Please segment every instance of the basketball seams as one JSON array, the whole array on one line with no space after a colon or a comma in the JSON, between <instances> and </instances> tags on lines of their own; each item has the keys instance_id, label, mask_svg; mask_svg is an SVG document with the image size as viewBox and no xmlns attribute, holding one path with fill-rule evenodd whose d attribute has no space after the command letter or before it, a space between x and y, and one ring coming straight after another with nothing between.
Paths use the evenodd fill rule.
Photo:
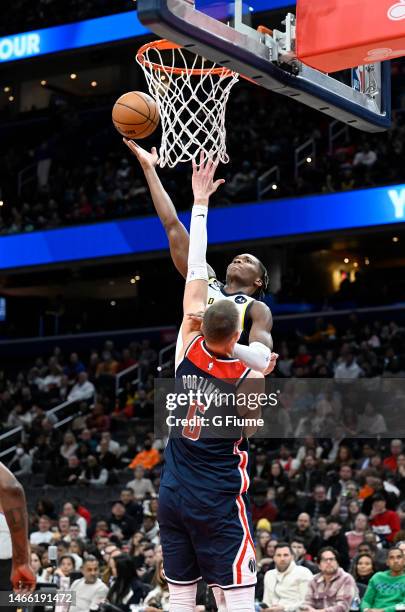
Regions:
<instances>
[{"instance_id":1,"label":"basketball seams","mask_svg":"<svg viewBox=\"0 0 405 612\"><path fill-rule=\"evenodd\" d=\"M115 102L112 114L112 119L115 127L121 134L129 138L147 138L158 127L159 121L159 111L155 100L150 96L142 92L133 92L124 95ZM120 120L121 116L125 121ZM122 109L117 107L123 107Z\"/></svg>"},{"instance_id":2,"label":"basketball seams","mask_svg":"<svg viewBox=\"0 0 405 612\"><path fill-rule=\"evenodd\" d=\"M150 120L150 115L147 116L146 114L140 111L136 108L134 108L126 104L120 103L121 102L116 102L116 106L122 106L129 109L134 112L138 113L140 115L145 118L146 121Z\"/></svg>"}]
</instances>

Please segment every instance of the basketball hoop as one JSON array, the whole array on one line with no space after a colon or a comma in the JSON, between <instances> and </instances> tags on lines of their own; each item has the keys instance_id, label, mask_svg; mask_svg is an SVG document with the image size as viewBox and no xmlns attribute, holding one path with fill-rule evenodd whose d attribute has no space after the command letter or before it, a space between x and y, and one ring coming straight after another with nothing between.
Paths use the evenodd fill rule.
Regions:
<instances>
[{"instance_id":1,"label":"basketball hoop","mask_svg":"<svg viewBox=\"0 0 405 612\"><path fill-rule=\"evenodd\" d=\"M163 39L143 45L138 51L136 59L144 71L150 93L158 105L162 128L162 138L159 154L159 166L173 167L180 162L186 162L194 159L198 162L201 150L206 157L227 163L229 158L226 152L226 141L225 118L226 104L232 87L238 81L239 75L200 56L195 54L181 46Z\"/></svg>"}]
</instances>

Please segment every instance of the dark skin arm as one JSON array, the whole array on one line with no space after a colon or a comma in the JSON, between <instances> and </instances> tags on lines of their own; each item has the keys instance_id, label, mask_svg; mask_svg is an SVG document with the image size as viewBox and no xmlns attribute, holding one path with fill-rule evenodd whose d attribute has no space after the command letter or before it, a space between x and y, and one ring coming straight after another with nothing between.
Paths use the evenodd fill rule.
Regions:
<instances>
[{"instance_id":1,"label":"dark skin arm","mask_svg":"<svg viewBox=\"0 0 405 612\"><path fill-rule=\"evenodd\" d=\"M273 321L271 312L267 305L262 302L255 301L252 305L249 312L251 318L252 324L249 336L249 344L253 342L260 342L266 346L271 350L273 349L273 340L271 335L271 331L273 326Z\"/></svg>"},{"instance_id":2,"label":"dark skin arm","mask_svg":"<svg viewBox=\"0 0 405 612\"><path fill-rule=\"evenodd\" d=\"M24 491L21 485L14 476L4 465L0 463L0 504L10 531L12 543L12 568L11 581L14 589L31 590L35 587L35 577L29 564L28 523L27 506Z\"/></svg>"},{"instance_id":3,"label":"dark skin arm","mask_svg":"<svg viewBox=\"0 0 405 612\"><path fill-rule=\"evenodd\" d=\"M124 138L124 142L135 156L138 160L144 172L155 209L164 228L168 239L171 257L174 264L179 273L186 279L187 275L187 267L189 244L189 235L186 229L179 219L174 204L165 190L156 171L156 167L158 160L158 155L155 147L153 147L150 153L142 148L133 141ZM209 277L216 277L215 271L207 264Z\"/></svg>"}]
</instances>

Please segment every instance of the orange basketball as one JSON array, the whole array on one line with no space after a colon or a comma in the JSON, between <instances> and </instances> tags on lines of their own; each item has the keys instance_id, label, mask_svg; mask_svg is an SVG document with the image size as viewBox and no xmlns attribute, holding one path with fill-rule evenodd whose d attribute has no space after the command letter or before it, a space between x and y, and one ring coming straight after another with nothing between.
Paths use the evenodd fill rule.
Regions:
<instances>
[{"instance_id":1,"label":"orange basketball","mask_svg":"<svg viewBox=\"0 0 405 612\"><path fill-rule=\"evenodd\" d=\"M154 132L158 125L159 121L159 115L157 105L151 96L145 93L138 91L134 91L123 94L115 103L112 112L112 119L115 127L121 135L129 139L142 139L147 137Z\"/></svg>"}]
</instances>

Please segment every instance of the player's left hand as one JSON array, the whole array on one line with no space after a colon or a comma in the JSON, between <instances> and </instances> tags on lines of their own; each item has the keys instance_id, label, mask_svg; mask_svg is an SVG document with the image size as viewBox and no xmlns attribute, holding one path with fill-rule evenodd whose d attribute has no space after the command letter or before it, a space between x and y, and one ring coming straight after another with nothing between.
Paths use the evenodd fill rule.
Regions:
<instances>
[{"instance_id":1,"label":"player's left hand","mask_svg":"<svg viewBox=\"0 0 405 612\"><path fill-rule=\"evenodd\" d=\"M277 360L279 356L279 354L272 352L271 354L269 363L265 371L263 372L264 376L266 376L270 374L274 369L276 365Z\"/></svg>"},{"instance_id":2,"label":"player's left hand","mask_svg":"<svg viewBox=\"0 0 405 612\"><path fill-rule=\"evenodd\" d=\"M31 592L35 589L36 583L36 578L34 573L31 567L27 564L15 565L13 564L12 568L11 577L11 581L13 588L16 592Z\"/></svg>"},{"instance_id":3,"label":"player's left hand","mask_svg":"<svg viewBox=\"0 0 405 612\"><path fill-rule=\"evenodd\" d=\"M198 312L196 313L188 313L185 315L190 323L191 329L190 327L190 331L201 331L201 327L204 313L202 312Z\"/></svg>"},{"instance_id":4,"label":"player's left hand","mask_svg":"<svg viewBox=\"0 0 405 612\"><path fill-rule=\"evenodd\" d=\"M218 161L214 161L210 159L205 160L205 156L203 151L200 152L200 162L199 167L193 158L192 163L193 170L192 181L192 186L194 197L194 203L208 206L209 197L217 190L219 186L226 181L223 179L218 179L214 181L215 172L218 166Z\"/></svg>"}]
</instances>

